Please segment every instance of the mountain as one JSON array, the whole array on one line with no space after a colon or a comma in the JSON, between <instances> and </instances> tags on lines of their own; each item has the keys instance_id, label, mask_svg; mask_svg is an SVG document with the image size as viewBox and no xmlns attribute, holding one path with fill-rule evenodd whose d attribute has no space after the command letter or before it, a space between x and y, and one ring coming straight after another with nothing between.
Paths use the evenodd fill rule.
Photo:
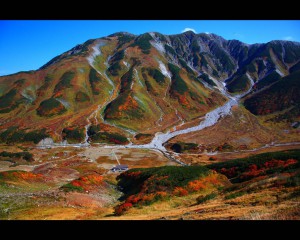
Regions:
<instances>
[{"instance_id":1,"label":"mountain","mask_svg":"<svg viewBox=\"0 0 300 240\"><path fill-rule=\"evenodd\" d=\"M125 144L145 141L156 133L172 129L175 126L192 122L214 109L225 104L231 97L238 96L242 97L241 102L249 113L258 117L285 111L289 113L289 122L299 121L299 105L300 43L287 41L273 41L263 44L246 44L236 40L227 40L214 34L197 34L190 31L175 35L165 35L154 32L147 33L137 36L123 31L102 38L89 40L54 58L36 71L22 72L0 77L0 141L8 143L21 142L37 142L46 138L59 142L65 140L69 143L99 142L104 143Z\"/></svg>"}]
</instances>

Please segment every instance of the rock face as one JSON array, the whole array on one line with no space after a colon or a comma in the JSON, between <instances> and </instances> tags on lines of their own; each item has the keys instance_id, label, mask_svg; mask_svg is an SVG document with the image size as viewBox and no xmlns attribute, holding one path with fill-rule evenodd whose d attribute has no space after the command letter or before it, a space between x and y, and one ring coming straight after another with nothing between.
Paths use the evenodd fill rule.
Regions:
<instances>
[{"instance_id":1,"label":"rock face","mask_svg":"<svg viewBox=\"0 0 300 240\"><path fill-rule=\"evenodd\" d=\"M204 115L224 104L230 97L225 90L224 85L231 95L244 96L245 107L254 114L261 115L292 108L296 116L298 112L299 98L298 82L300 51L300 44L296 42L282 41L274 41L264 44L255 44L249 45L236 40L227 40L214 34L196 34L191 31L176 35L165 35L155 32L147 33L137 36L125 32L117 33L102 38L89 40L54 58L36 71L22 72L7 76L0 77L0 132L13 126L23 129L37 129L45 128L54 140L66 128L80 128L87 132L89 127L101 124L100 134L107 132L133 138L137 133L154 134Z\"/></svg>"}]
</instances>

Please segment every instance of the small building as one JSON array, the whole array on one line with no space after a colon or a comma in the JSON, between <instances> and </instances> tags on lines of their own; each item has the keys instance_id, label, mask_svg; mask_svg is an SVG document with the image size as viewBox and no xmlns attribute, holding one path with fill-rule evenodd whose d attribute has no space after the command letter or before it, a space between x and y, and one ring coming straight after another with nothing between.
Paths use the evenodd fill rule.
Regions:
<instances>
[{"instance_id":1,"label":"small building","mask_svg":"<svg viewBox=\"0 0 300 240\"><path fill-rule=\"evenodd\" d=\"M120 172L128 170L128 165L120 164L118 165L117 165L110 170L113 172Z\"/></svg>"}]
</instances>

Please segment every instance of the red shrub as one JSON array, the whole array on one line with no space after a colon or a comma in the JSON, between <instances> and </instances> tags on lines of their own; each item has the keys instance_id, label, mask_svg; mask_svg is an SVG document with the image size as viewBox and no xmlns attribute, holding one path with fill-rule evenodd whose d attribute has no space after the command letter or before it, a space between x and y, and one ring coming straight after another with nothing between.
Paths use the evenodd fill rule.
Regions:
<instances>
[{"instance_id":1,"label":"red shrub","mask_svg":"<svg viewBox=\"0 0 300 240\"><path fill-rule=\"evenodd\" d=\"M110 138L109 141L110 142L117 144L121 144L122 142L116 139L112 138Z\"/></svg>"},{"instance_id":2,"label":"red shrub","mask_svg":"<svg viewBox=\"0 0 300 240\"><path fill-rule=\"evenodd\" d=\"M285 165L285 167L291 165L298 163L298 161L294 159L288 159L285 163L284 167Z\"/></svg>"},{"instance_id":3,"label":"red shrub","mask_svg":"<svg viewBox=\"0 0 300 240\"><path fill-rule=\"evenodd\" d=\"M285 164L285 162L281 160L277 160L273 159L273 160L265 162L264 165L265 168L272 168L283 167Z\"/></svg>"},{"instance_id":4,"label":"red shrub","mask_svg":"<svg viewBox=\"0 0 300 240\"><path fill-rule=\"evenodd\" d=\"M223 168L219 171L226 176L226 177L231 178L235 177L237 174L236 169L237 171L237 167L231 167L233 168L225 169L227 168Z\"/></svg>"},{"instance_id":5,"label":"red shrub","mask_svg":"<svg viewBox=\"0 0 300 240\"><path fill-rule=\"evenodd\" d=\"M82 187L82 185L80 181L76 180L75 180L71 182L72 185L76 187Z\"/></svg>"},{"instance_id":6,"label":"red shrub","mask_svg":"<svg viewBox=\"0 0 300 240\"><path fill-rule=\"evenodd\" d=\"M251 165L249 165L248 170L250 172L257 171L258 169L257 165L253 164Z\"/></svg>"},{"instance_id":7,"label":"red shrub","mask_svg":"<svg viewBox=\"0 0 300 240\"><path fill-rule=\"evenodd\" d=\"M173 195L180 196L184 196L188 195L188 191L185 189L181 187L175 187L175 189L173 191Z\"/></svg>"},{"instance_id":8,"label":"red shrub","mask_svg":"<svg viewBox=\"0 0 300 240\"><path fill-rule=\"evenodd\" d=\"M137 195L132 195L130 196L126 199L127 204L128 203L136 204L143 199L141 197L140 195L135 196Z\"/></svg>"},{"instance_id":9,"label":"red shrub","mask_svg":"<svg viewBox=\"0 0 300 240\"><path fill-rule=\"evenodd\" d=\"M117 206L116 208L115 206L115 214L119 216L123 214L125 214L123 213L132 207L132 204L127 202L126 202L122 204Z\"/></svg>"},{"instance_id":10,"label":"red shrub","mask_svg":"<svg viewBox=\"0 0 300 240\"><path fill-rule=\"evenodd\" d=\"M264 173L264 169L259 169L257 165L253 164L249 166L247 171L242 174L241 174L240 178L243 179L250 179L257 176L262 175L260 174Z\"/></svg>"}]
</instances>

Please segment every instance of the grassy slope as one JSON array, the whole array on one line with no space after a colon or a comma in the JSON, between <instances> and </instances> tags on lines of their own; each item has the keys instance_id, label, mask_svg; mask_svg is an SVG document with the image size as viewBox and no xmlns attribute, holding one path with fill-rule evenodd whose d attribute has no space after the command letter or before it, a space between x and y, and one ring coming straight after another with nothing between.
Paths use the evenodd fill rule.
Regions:
<instances>
[{"instance_id":1,"label":"grassy slope","mask_svg":"<svg viewBox=\"0 0 300 240\"><path fill-rule=\"evenodd\" d=\"M1 219L55 219L189 219L299 219L297 212L299 205L299 162L282 168L278 165L267 165L270 167L263 174L254 176L239 183L234 183L234 178L230 177L233 185L225 178L204 167L197 166L191 167L179 167L141 168L128 171L126 181L122 183L128 186L134 184L136 190L143 194L147 202L138 204L124 212L124 216L113 216L113 207L119 204L116 198L120 196L105 183L116 184L115 175L100 176L105 172L94 163L90 163L83 159L80 162L76 155L82 151L80 149L65 156L57 149L50 149L48 154L35 150L35 159L43 156L41 160L49 163L39 167L34 173L26 173L21 171L15 172L2 173L0 178L1 194L1 208L0 215ZM265 166L267 162L276 159L287 163L288 159L293 159L299 161L299 150L291 150L282 152L262 154L207 166L220 172L222 168L230 169L234 166L240 168L239 175L249 173L249 169L253 169L252 165ZM198 185L189 185L195 187L202 183L211 183L198 191L192 191L187 194L177 187L184 187L186 183L198 181ZM162 191L171 194L167 197L151 201L151 194L158 193L163 196ZM76 169L81 174L60 176L62 170L67 174L73 172L66 169ZM66 184L62 189L65 195L61 195L53 190ZM47 161L50 155L61 156L61 159ZM155 182L155 178L163 178L169 176L169 183L162 179ZM128 181L136 172L137 181ZM57 161L55 166L48 164L52 161ZM96 194L101 194L102 198L95 198ZM103 197L107 195L117 197L115 198ZM140 179L143 183L140 189L139 185ZM123 180L126 174L122 176L118 177ZM56 184L54 179L60 179ZM27 196L29 192L32 198ZM131 201L135 199L131 196Z\"/></svg>"},{"instance_id":2,"label":"grassy slope","mask_svg":"<svg viewBox=\"0 0 300 240\"><path fill-rule=\"evenodd\" d=\"M215 169L231 178L232 185L219 190L213 194L209 190L180 197L175 196L165 201L157 201L150 205L137 208L128 208L124 216L118 217L114 217L111 219L248 219L252 220L267 219L299 219L299 190L300 192L299 172L300 150L291 150L287 151L261 154L252 156L244 159L240 159L208 165L207 167L211 169ZM236 172L243 181L235 181L239 178L230 176L232 172L228 171L233 167L237 167ZM240 176L248 176L247 180ZM253 168L254 165L258 166L258 169ZM254 174L259 170L261 174Z\"/></svg>"},{"instance_id":3,"label":"grassy slope","mask_svg":"<svg viewBox=\"0 0 300 240\"><path fill-rule=\"evenodd\" d=\"M294 105L297 105L300 101L300 89L299 85L300 71L297 71L285 77L268 88L246 99L244 102L245 107L250 111L256 115L264 115L272 113L286 109Z\"/></svg>"}]
</instances>

